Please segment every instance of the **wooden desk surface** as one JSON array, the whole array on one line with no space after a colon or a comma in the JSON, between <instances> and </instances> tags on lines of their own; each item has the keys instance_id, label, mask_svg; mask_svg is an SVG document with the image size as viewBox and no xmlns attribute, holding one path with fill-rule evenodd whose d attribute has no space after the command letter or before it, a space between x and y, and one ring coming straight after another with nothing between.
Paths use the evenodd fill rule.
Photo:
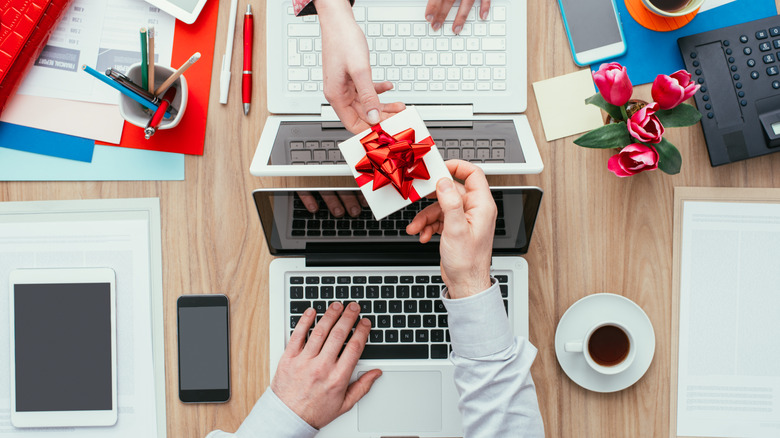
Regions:
<instances>
[{"instance_id":1,"label":"wooden desk surface","mask_svg":"<svg viewBox=\"0 0 780 438\"><path fill-rule=\"evenodd\" d=\"M573 145L573 137L546 143L530 83L579 70L572 61L556 1L529 1L528 116L546 168L540 175L490 177L491 184L540 186L546 191L530 251L526 257L530 267L530 338L540 351L532 370L548 437L659 437L668 434L669 406L673 196L674 186L780 187L780 153L716 168L710 167L701 128L671 129L666 137L680 149L683 157L682 173L673 177L656 171L620 180L607 170L606 163L613 151L587 150ZM256 178L248 171L266 116L264 2L252 0L256 25L255 82L252 111L244 118L240 106L240 81L233 79L228 106L218 104L220 59L225 45L229 2L221 2L204 157L187 156L184 182L0 182L0 201L142 197L161 198L168 435L172 437L202 437L215 428L234 432L270 382L268 362L268 265L271 261L250 195L255 188L301 185L335 186L352 184L348 178ZM573 383L558 366L553 345L556 325L567 308L581 297L601 291L621 294L637 302L651 318L657 337L655 359L644 377L634 386L613 394L592 393ZM225 292L231 299L231 352L232 400L220 405L183 405L178 399L175 300L180 294ZM235 55L232 71L240 70L241 56ZM234 53L241 54L240 37L235 38ZM640 88L649 98L649 87Z\"/></svg>"}]
</instances>

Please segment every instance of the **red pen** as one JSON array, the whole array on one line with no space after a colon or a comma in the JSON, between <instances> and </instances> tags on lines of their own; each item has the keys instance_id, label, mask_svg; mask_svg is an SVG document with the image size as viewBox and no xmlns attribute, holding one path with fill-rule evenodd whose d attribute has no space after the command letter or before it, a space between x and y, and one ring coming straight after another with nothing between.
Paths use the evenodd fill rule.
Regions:
<instances>
[{"instance_id":1,"label":"red pen","mask_svg":"<svg viewBox=\"0 0 780 438\"><path fill-rule=\"evenodd\" d=\"M158 128L167 110L175 97L177 89L176 87L169 87L161 99L162 101L150 120L145 129L144 128L145 139L149 140Z\"/></svg>"},{"instance_id":2,"label":"red pen","mask_svg":"<svg viewBox=\"0 0 780 438\"><path fill-rule=\"evenodd\" d=\"M242 98L245 115L248 114L250 107L252 87L252 61L253 39L253 16L251 10L251 5L248 4L244 19L243 64L242 87Z\"/></svg>"}]
</instances>

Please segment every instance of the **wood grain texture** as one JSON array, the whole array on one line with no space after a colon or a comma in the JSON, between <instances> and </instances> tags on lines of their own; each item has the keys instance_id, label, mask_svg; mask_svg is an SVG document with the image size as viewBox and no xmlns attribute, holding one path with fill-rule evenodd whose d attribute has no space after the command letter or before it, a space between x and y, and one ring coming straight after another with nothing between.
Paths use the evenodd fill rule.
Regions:
<instances>
[{"instance_id":1,"label":"wood grain texture","mask_svg":"<svg viewBox=\"0 0 780 438\"><path fill-rule=\"evenodd\" d=\"M680 149L684 160L681 174L672 177L656 171L620 180L605 167L611 151L583 149L572 144L573 137L546 143L531 83L579 70L572 60L556 0L528 1L528 116L546 168L540 175L490 177L491 184L540 186L546 192L527 260L530 268L530 337L540 351L532 370L548 437L659 437L669 433L670 352L674 186L731 187L780 187L780 153L716 168L710 167L700 126L671 130L666 137ZM0 201L142 197L161 198L168 432L170 437L202 437L215 428L234 432L270 382L268 359L268 267L271 260L251 197L251 190L263 187L322 186L353 186L349 178L256 178L248 171L266 116L265 32L255 32L255 83L249 117L242 114L239 82L233 81L227 106L218 103L220 62L226 39L229 2L221 2L204 156L187 156L184 182L0 182ZM632 299L646 311L656 332L656 355L646 375L636 385L615 394L596 394L574 384L561 370L555 356L553 343L556 325L567 308L583 296L600 292L618 293ZM232 399L226 404L184 405L178 399L175 302L178 295L190 293L226 293L231 301L231 359ZM252 0L256 23L265 23L264 1ZM241 70L241 58L233 58L233 72ZM241 38L235 38L234 53L240 53ZM649 98L648 86L639 88Z\"/></svg>"}]
</instances>

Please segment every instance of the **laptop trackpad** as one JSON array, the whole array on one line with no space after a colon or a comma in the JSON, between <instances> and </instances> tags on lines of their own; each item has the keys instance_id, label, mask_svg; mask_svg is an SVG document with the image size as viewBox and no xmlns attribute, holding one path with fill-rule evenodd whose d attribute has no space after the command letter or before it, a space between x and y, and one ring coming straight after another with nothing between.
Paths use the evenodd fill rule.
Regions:
<instances>
[{"instance_id":1,"label":"laptop trackpad","mask_svg":"<svg viewBox=\"0 0 780 438\"><path fill-rule=\"evenodd\" d=\"M358 404L358 431L367 433L376 432L384 434L398 432L434 432L442 429L442 377L439 371L414 371L412 372L385 372L373 385L370 391Z\"/></svg>"}]
</instances>

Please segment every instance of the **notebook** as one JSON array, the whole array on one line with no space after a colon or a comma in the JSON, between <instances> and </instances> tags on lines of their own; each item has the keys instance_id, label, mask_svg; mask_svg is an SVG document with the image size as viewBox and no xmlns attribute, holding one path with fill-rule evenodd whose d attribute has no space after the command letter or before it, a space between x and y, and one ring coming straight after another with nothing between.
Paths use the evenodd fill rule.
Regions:
<instances>
[{"instance_id":1,"label":"notebook","mask_svg":"<svg viewBox=\"0 0 780 438\"><path fill-rule=\"evenodd\" d=\"M399 102L417 106L445 159L462 159L478 164L488 174L529 174L541 172L543 165L529 124L523 113L527 106L527 69L526 0L498 0L491 3L490 16L487 21L479 20L479 4L475 4L460 35L453 35L452 25L457 8L453 8L440 30L436 31L424 20L426 0L367 0L352 7L356 21L366 35L374 81L392 81L395 88L379 96L383 102ZM250 170L255 176L314 175L351 175L335 145L351 136L338 121L336 114L324 98L320 27L317 16L296 17L289 2L273 0L267 3L267 23L268 107L272 115L266 121Z\"/></svg>"},{"instance_id":2,"label":"notebook","mask_svg":"<svg viewBox=\"0 0 780 438\"><path fill-rule=\"evenodd\" d=\"M253 196L271 255L283 256L272 261L269 271L270 365L273 374L292 331L306 308L313 307L321 316L332 301L355 301L361 306L361 315L372 320L372 330L360 361L352 376L352 381L368 370L379 368L384 372L370 393L351 410L320 431L319 437L429 436L434 437L462 436L461 420L457 407L458 395L453 379L454 367L449 360L450 342L446 309L441 300L442 280L439 265L438 237L424 245L402 231L417 212L434 201L424 199L377 222L366 207L357 217L335 218L328 210L323 197L345 199L358 193L351 189L259 189ZM515 335L528 336L528 266L520 255L527 252L542 196L541 190L534 187L495 187L492 191L498 210L493 248L492 275L498 282ZM299 197L313 195L321 206L316 213L308 213Z\"/></svg>"}]
</instances>

